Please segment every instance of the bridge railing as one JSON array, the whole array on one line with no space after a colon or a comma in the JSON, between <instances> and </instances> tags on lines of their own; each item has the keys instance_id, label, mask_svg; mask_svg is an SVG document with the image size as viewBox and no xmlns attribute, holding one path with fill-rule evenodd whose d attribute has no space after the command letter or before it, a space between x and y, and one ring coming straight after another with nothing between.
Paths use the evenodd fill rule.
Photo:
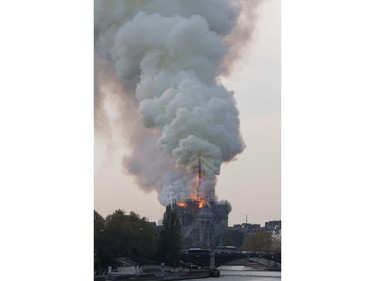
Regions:
<instances>
[{"instance_id":1,"label":"bridge railing","mask_svg":"<svg viewBox=\"0 0 375 281\"><path fill-rule=\"evenodd\" d=\"M185 262L189 262L197 264L201 266L205 266L209 265L210 255L210 251L214 252L215 256L216 263L221 265L235 260L253 258L260 258L277 262L277 263L281 263L281 252L259 252L237 251L224 251L220 250L198 249L193 249L195 250L185 251L181 252L181 259Z\"/></svg>"}]
</instances>

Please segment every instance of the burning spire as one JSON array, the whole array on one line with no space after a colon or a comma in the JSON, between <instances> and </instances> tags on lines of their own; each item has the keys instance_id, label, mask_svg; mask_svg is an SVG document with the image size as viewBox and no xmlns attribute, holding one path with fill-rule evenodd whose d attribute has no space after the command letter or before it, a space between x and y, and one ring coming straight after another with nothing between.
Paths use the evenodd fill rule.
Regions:
<instances>
[{"instance_id":1,"label":"burning spire","mask_svg":"<svg viewBox=\"0 0 375 281\"><path fill-rule=\"evenodd\" d=\"M201 159L199 156L198 168L199 182L200 184L201 176Z\"/></svg>"},{"instance_id":2,"label":"burning spire","mask_svg":"<svg viewBox=\"0 0 375 281\"><path fill-rule=\"evenodd\" d=\"M196 195L197 197L200 191L201 181L202 176L201 178L201 159L199 156L198 165L198 181L196 193Z\"/></svg>"}]
</instances>

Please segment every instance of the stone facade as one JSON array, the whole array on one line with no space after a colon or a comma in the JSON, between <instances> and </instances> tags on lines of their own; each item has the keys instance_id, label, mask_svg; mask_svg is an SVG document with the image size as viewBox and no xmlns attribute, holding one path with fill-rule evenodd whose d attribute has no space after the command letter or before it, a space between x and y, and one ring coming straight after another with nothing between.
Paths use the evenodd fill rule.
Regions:
<instances>
[{"instance_id":1,"label":"stone facade","mask_svg":"<svg viewBox=\"0 0 375 281\"><path fill-rule=\"evenodd\" d=\"M185 201L183 205L175 203L173 207L176 211L182 227L182 233L183 237L190 237L191 241L193 247L212 248L215 246L215 237L219 234L227 230L228 226L228 215L231 210L229 202L225 201L219 203L213 200L207 200L201 208L198 205L197 201L191 200L190 199Z\"/></svg>"}]
</instances>

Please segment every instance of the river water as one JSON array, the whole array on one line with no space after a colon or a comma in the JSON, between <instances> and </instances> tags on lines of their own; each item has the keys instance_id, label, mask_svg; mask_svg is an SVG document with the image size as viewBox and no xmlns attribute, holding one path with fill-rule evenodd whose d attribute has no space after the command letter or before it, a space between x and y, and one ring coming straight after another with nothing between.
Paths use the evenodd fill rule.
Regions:
<instances>
[{"instance_id":1,"label":"river water","mask_svg":"<svg viewBox=\"0 0 375 281\"><path fill-rule=\"evenodd\" d=\"M216 280L223 281L281 281L281 272L267 271L250 269L244 266L222 266L218 268L220 271L220 277ZM197 281L206 281L209 279L194 279Z\"/></svg>"}]
</instances>

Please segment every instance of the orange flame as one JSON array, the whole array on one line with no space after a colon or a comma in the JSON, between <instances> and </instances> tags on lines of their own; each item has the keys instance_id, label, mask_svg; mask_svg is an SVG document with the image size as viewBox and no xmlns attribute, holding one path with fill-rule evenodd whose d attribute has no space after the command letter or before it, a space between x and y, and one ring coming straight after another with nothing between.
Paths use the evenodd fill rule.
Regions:
<instances>
[{"instance_id":1,"label":"orange flame","mask_svg":"<svg viewBox=\"0 0 375 281\"><path fill-rule=\"evenodd\" d=\"M196 187L193 194L191 196L192 202L193 200L195 204L193 204L199 208L203 208L203 207L205 203L205 199L201 197L200 199L198 196L199 190L198 190L200 185L201 179L198 174L196 177ZM180 201L175 203L178 206L184 208L188 207L188 204L185 202ZM190 206L190 203L189 204Z\"/></svg>"},{"instance_id":2,"label":"orange flame","mask_svg":"<svg viewBox=\"0 0 375 281\"><path fill-rule=\"evenodd\" d=\"M197 203L198 207L198 208L202 208L204 206L205 202L204 198L198 198L198 195L196 194L194 194L194 196L193 200Z\"/></svg>"},{"instance_id":3,"label":"orange flame","mask_svg":"<svg viewBox=\"0 0 375 281\"><path fill-rule=\"evenodd\" d=\"M185 208L187 205L186 203L182 202L176 202L176 204L177 206Z\"/></svg>"},{"instance_id":4,"label":"orange flame","mask_svg":"<svg viewBox=\"0 0 375 281\"><path fill-rule=\"evenodd\" d=\"M205 201L202 197L199 201L198 199L198 208L202 208L204 206L205 202Z\"/></svg>"},{"instance_id":5,"label":"orange flame","mask_svg":"<svg viewBox=\"0 0 375 281\"><path fill-rule=\"evenodd\" d=\"M197 206L199 209L203 207L205 203L205 199L203 198L198 198L197 196L193 196L196 197L191 200L194 201L196 207ZM180 202L176 202L175 204L180 207L185 208L189 205L185 202L179 201Z\"/></svg>"}]
</instances>

